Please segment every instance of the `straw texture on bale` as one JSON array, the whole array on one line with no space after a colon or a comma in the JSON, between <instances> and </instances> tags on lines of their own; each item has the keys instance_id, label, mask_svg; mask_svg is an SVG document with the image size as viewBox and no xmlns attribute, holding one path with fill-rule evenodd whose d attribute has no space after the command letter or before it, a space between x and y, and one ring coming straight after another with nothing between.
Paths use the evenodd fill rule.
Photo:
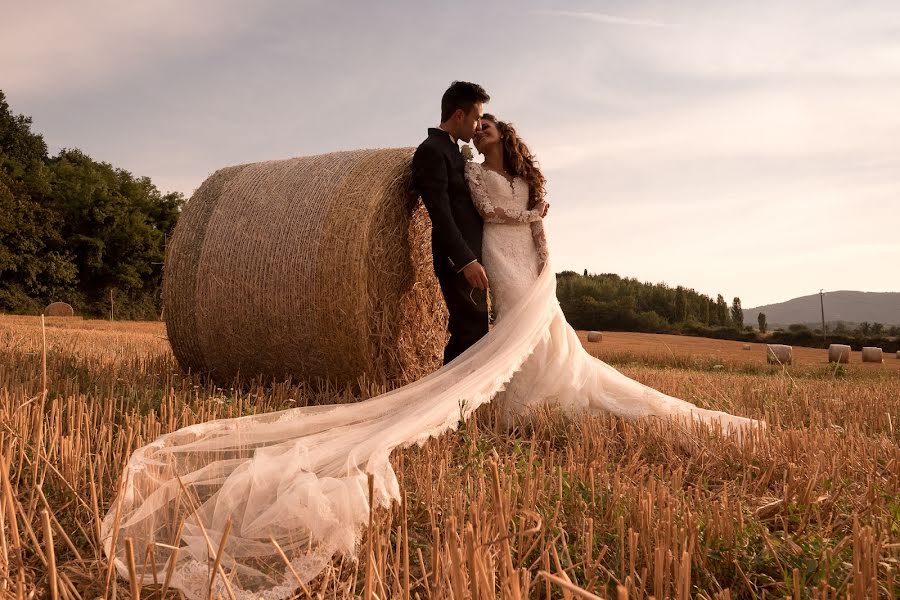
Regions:
<instances>
[{"instance_id":1,"label":"straw texture on bale","mask_svg":"<svg viewBox=\"0 0 900 600\"><path fill-rule=\"evenodd\" d=\"M849 345L837 344L831 344L828 349L828 361L831 363L850 363L851 348Z\"/></svg>"},{"instance_id":2,"label":"straw texture on bale","mask_svg":"<svg viewBox=\"0 0 900 600\"><path fill-rule=\"evenodd\" d=\"M590 331L587 335L587 342L601 342L603 338L602 333L594 331Z\"/></svg>"},{"instance_id":3,"label":"straw texture on bale","mask_svg":"<svg viewBox=\"0 0 900 600\"><path fill-rule=\"evenodd\" d=\"M412 148L343 152L222 168L207 179L187 203L168 246L163 285L163 302L169 341L182 368L211 374L215 381L226 384L240 377L297 378L308 381L354 382L360 379L407 382L437 368L446 336L446 314L430 257L430 222L422 203L409 195Z\"/></svg>"},{"instance_id":4,"label":"straw texture on bale","mask_svg":"<svg viewBox=\"0 0 900 600\"><path fill-rule=\"evenodd\" d=\"M750 344L743 344L742 349L746 351L752 350L752 345Z\"/></svg>"},{"instance_id":5,"label":"straw texture on bale","mask_svg":"<svg viewBox=\"0 0 900 600\"><path fill-rule=\"evenodd\" d=\"M862 347L862 362L883 363L883 352L881 348L877 347Z\"/></svg>"},{"instance_id":6,"label":"straw texture on bale","mask_svg":"<svg viewBox=\"0 0 900 600\"><path fill-rule=\"evenodd\" d=\"M55 317L69 317L74 316L74 311L72 306L63 302L53 302L46 307L43 312L44 316Z\"/></svg>"},{"instance_id":7,"label":"straw texture on bale","mask_svg":"<svg viewBox=\"0 0 900 600\"><path fill-rule=\"evenodd\" d=\"M792 346L776 344L767 345L767 362L773 364L778 364L787 365L792 364Z\"/></svg>"}]
</instances>

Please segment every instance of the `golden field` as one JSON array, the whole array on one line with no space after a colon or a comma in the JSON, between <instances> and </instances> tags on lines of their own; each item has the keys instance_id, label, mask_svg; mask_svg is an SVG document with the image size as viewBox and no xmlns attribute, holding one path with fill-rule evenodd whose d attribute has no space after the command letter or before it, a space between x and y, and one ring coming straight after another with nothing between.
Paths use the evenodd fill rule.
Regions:
<instances>
[{"instance_id":1,"label":"golden field","mask_svg":"<svg viewBox=\"0 0 900 600\"><path fill-rule=\"evenodd\" d=\"M342 557L297 597L432 598L895 598L900 589L900 360L888 355L883 365L861 364L857 352L841 369L827 364L824 350L795 349L796 364L785 369L766 365L764 345L744 351L740 342L644 334L610 333L587 349L642 382L700 405L767 421L767 431L743 443L703 430L687 432L670 423L651 420L629 422L605 416L568 419L547 409L511 433L500 428L490 405L456 432L394 454L405 502L375 514L356 558ZM99 549L99 520L114 500L120 471L132 450L165 432L208 419L370 396L379 390L315 390L290 382L248 384L238 389L220 389L178 371L161 324L48 319L43 340L39 317L0 317L0 597L133 598L129 582L117 578ZM162 583L139 590L142 598L179 597Z\"/></svg>"}]
</instances>

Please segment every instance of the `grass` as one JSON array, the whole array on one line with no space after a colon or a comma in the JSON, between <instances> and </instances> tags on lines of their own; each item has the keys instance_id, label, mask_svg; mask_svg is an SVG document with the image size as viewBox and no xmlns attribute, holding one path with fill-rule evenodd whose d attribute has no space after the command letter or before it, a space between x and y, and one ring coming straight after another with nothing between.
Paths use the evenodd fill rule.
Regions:
<instances>
[{"instance_id":1,"label":"grass","mask_svg":"<svg viewBox=\"0 0 900 600\"><path fill-rule=\"evenodd\" d=\"M653 419L629 423L606 415L568 419L547 408L512 433L501 428L490 405L454 433L393 454L405 502L374 514L357 558L339 557L309 588L314 597L443 598L689 598L895 598L900 590L900 376L889 364L878 370L854 364L837 369L810 359L785 369L765 365L756 352L737 353L720 345L681 347L659 338L621 338L608 334L603 343L587 347L637 380L700 405L765 420L770 425L765 436L744 445L699 429L691 435ZM163 433L196 422L318 403L358 399L348 390L314 390L293 382L247 384L236 389L219 389L198 377L179 373L160 324L54 320L46 329L46 347L38 318L0 317L0 596L79 598L132 598L129 583L114 576L98 542L98 522L114 500L121 470L131 451ZM162 585L140 589L141 598L162 598Z\"/></svg>"}]
</instances>

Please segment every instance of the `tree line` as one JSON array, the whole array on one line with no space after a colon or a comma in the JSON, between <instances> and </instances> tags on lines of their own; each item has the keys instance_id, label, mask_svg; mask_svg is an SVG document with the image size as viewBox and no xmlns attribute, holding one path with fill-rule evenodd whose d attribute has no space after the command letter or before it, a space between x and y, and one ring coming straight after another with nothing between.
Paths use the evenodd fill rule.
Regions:
<instances>
[{"instance_id":1,"label":"tree line","mask_svg":"<svg viewBox=\"0 0 900 600\"><path fill-rule=\"evenodd\" d=\"M558 274L557 293L563 312L575 329L636 331L659 333L692 333L700 335L722 329L730 333L745 331L740 297L734 297L730 305L721 293L715 298L683 286L671 287L665 284L645 282L609 273L591 274L586 271L580 275L573 271L564 271Z\"/></svg>"},{"instance_id":2,"label":"tree line","mask_svg":"<svg viewBox=\"0 0 900 600\"><path fill-rule=\"evenodd\" d=\"M79 315L107 316L111 299L116 304L116 317L134 319L159 318L161 277L166 237L175 224L185 198L178 192L162 194L148 177L137 177L108 163L96 161L78 149L64 149L52 157L42 136L32 131L32 118L12 112L4 93L0 89L0 311L37 314L51 301L69 302Z\"/></svg>"},{"instance_id":3,"label":"tree line","mask_svg":"<svg viewBox=\"0 0 900 600\"><path fill-rule=\"evenodd\" d=\"M821 330L800 323L770 331L764 313L759 314L756 329L745 324L740 298L735 296L729 306L722 294L712 297L681 286L671 287L663 283L650 283L609 273L591 274L586 269L582 275L570 270L557 274L557 293L562 310L570 324L579 330L626 331L677 334L753 342L776 343L813 347L826 347L832 343L848 344L857 350L864 346L878 346L889 352L900 350L900 326L887 327L878 323L863 323L852 329L845 324L837 323L823 334Z\"/></svg>"}]
</instances>

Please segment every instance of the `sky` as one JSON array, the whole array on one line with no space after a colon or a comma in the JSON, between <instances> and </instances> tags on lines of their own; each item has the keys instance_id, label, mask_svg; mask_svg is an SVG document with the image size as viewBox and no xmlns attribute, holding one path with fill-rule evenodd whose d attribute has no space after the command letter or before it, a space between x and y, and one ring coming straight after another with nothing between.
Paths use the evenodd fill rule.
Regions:
<instances>
[{"instance_id":1,"label":"sky","mask_svg":"<svg viewBox=\"0 0 900 600\"><path fill-rule=\"evenodd\" d=\"M68 146L152 180L162 190L191 194L211 172L228 165L357 148L416 146L439 120L440 96L452 80L478 81L493 97L486 109L514 125L536 155L547 177L550 212L546 224L554 268L608 272L740 299L746 308L827 290L900 291L900 3L895 0L759 0L752 2L643 0L451 2L233 1L194 0L42 2L4 1L0 34L0 84L14 112L30 115L53 152Z\"/></svg>"}]
</instances>

